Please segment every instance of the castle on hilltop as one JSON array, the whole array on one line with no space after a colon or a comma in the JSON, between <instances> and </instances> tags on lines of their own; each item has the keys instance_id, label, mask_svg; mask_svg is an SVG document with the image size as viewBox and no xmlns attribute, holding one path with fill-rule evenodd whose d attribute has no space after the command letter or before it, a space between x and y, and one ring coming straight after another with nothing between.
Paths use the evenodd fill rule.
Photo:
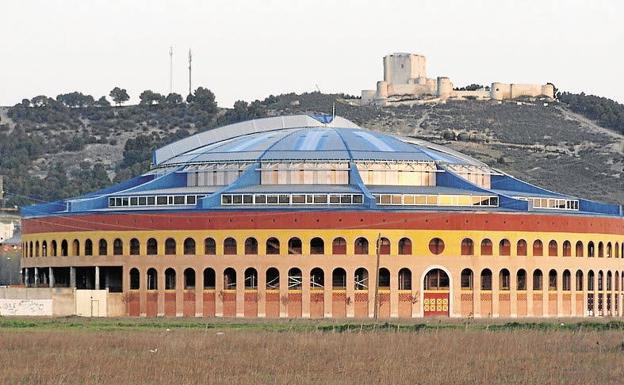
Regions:
<instances>
[{"instance_id":1,"label":"castle on hilltop","mask_svg":"<svg viewBox=\"0 0 624 385\"><path fill-rule=\"evenodd\" d=\"M413 99L430 100L439 100L444 101L449 99L506 100L522 97L541 97L554 98L554 86L550 84L514 84L495 82L490 86L477 89L463 90L455 89L451 80L447 77L428 78L426 72L426 58L421 55L406 53L395 53L383 57L384 71L384 79L377 82L376 90L362 90L361 99L361 105L386 105Z\"/></svg>"}]
</instances>

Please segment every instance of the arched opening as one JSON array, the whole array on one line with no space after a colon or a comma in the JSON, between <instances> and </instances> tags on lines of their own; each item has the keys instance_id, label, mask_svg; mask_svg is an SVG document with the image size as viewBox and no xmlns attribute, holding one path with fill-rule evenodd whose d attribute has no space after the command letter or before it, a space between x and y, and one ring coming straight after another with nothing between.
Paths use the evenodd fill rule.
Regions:
<instances>
[{"instance_id":1,"label":"arched opening","mask_svg":"<svg viewBox=\"0 0 624 385\"><path fill-rule=\"evenodd\" d=\"M533 291L542 290L543 286L542 279L543 281L543 276L541 270L538 269L534 271L533 276Z\"/></svg>"},{"instance_id":2,"label":"arched opening","mask_svg":"<svg viewBox=\"0 0 624 385\"><path fill-rule=\"evenodd\" d=\"M499 274L499 289L503 291L507 291L510 290L510 274L509 270L505 269L502 269Z\"/></svg>"},{"instance_id":3,"label":"arched opening","mask_svg":"<svg viewBox=\"0 0 624 385\"><path fill-rule=\"evenodd\" d=\"M602 241L601 240L598 244L598 256L599 258L603 258L604 256L604 245Z\"/></svg>"},{"instance_id":4,"label":"arched opening","mask_svg":"<svg viewBox=\"0 0 624 385\"><path fill-rule=\"evenodd\" d=\"M147 271L147 290L158 290L158 283L157 274L158 276L156 269L150 267Z\"/></svg>"},{"instance_id":5,"label":"arched opening","mask_svg":"<svg viewBox=\"0 0 624 385\"><path fill-rule=\"evenodd\" d=\"M399 290L412 290L412 274L410 269L406 268L403 268L399 270L398 277L398 286Z\"/></svg>"},{"instance_id":6,"label":"arched opening","mask_svg":"<svg viewBox=\"0 0 624 385\"><path fill-rule=\"evenodd\" d=\"M431 239L429 243L429 249L432 254L437 255L441 254L444 250L445 246L444 241L441 239L436 237L436 238Z\"/></svg>"},{"instance_id":7,"label":"arched opening","mask_svg":"<svg viewBox=\"0 0 624 385\"><path fill-rule=\"evenodd\" d=\"M302 288L302 273L300 269L298 268L291 268L288 272L288 290L301 290Z\"/></svg>"},{"instance_id":8,"label":"arched opening","mask_svg":"<svg viewBox=\"0 0 624 385\"><path fill-rule=\"evenodd\" d=\"M593 271L591 269L588 273L587 282L587 290L591 292L592 291L594 291L595 283L595 276Z\"/></svg>"},{"instance_id":9,"label":"arched opening","mask_svg":"<svg viewBox=\"0 0 624 385\"><path fill-rule=\"evenodd\" d=\"M186 238L183 245L184 251L184 255L195 255L196 253L196 244L194 239L192 238Z\"/></svg>"},{"instance_id":10,"label":"arched opening","mask_svg":"<svg viewBox=\"0 0 624 385\"><path fill-rule=\"evenodd\" d=\"M266 289L273 290L278 290L280 285L280 275L278 269L272 267L266 270Z\"/></svg>"},{"instance_id":11,"label":"arched opening","mask_svg":"<svg viewBox=\"0 0 624 385\"><path fill-rule=\"evenodd\" d=\"M492 289L492 273L490 269L483 269L480 276L481 280L481 290L486 291L491 291Z\"/></svg>"},{"instance_id":12,"label":"arched opening","mask_svg":"<svg viewBox=\"0 0 624 385\"><path fill-rule=\"evenodd\" d=\"M563 256L566 257L570 257L572 254L570 241L566 240L563 244Z\"/></svg>"},{"instance_id":13,"label":"arched opening","mask_svg":"<svg viewBox=\"0 0 624 385\"><path fill-rule=\"evenodd\" d=\"M493 254L493 249L491 240L486 238L487 239L483 239L481 243L481 255L484 255L489 256Z\"/></svg>"},{"instance_id":14,"label":"arched opening","mask_svg":"<svg viewBox=\"0 0 624 385\"><path fill-rule=\"evenodd\" d=\"M257 290L258 286L258 275L256 269L252 268L247 268L244 273L245 277L244 276L245 289L248 290Z\"/></svg>"},{"instance_id":15,"label":"arched opening","mask_svg":"<svg viewBox=\"0 0 624 385\"><path fill-rule=\"evenodd\" d=\"M333 270L332 275L332 288L335 290L342 290L346 289L346 271L342 268L337 268Z\"/></svg>"},{"instance_id":16,"label":"arched opening","mask_svg":"<svg viewBox=\"0 0 624 385\"><path fill-rule=\"evenodd\" d=\"M516 252L517 256L527 256L527 242L524 240L522 239L517 242L517 250Z\"/></svg>"},{"instance_id":17,"label":"arched opening","mask_svg":"<svg viewBox=\"0 0 624 385\"><path fill-rule=\"evenodd\" d=\"M42 243L42 256L45 257L48 255L47 250L47 241L44 240ZM92 242L89 240L87 240L88 243ZM88 255L92 255L90 254L85 254Z\"/></svg>"},{"instance_id":18,"label":"arched opening","mask_svg":"<svg viewBox=\"0 0 624 385\"><path fill-rule=\"evenodd\" d=\"M520 269L517 273L517 290L522 291L528 290L527 289L527 274L525 270L524 269Z\"/></svg>"},{"instance_id":19,"label":"arched opening","mask_svg":"<svg viewBox=\"0 0 624 385\"><path fill-rule=\"evenodd\" d=\"M379 239L378 250L379 254L382 255L389 255L390 253L390 242L388 238L383 237Z\"/></svg>"},{"instance_id":20,"label":"arched opening","mask_svg":"<svg viewBox=\"0 0 624 385\"><path fill-rule=\"evenodd\" d=\"M509 240L507 239L502 239L499 243L499 255L502 256L510 256L511 254L511 244Z\"/></svg>"},{"instance_id":21,"label":"arched opening","mask_svg":"<svg viewBox=\"0 0 624 385\"><path fill-rule=\"evenodd\" d=\"M535 240L533 243L533 256L543 256L543 244L541 240Z\"/></svg>"},{"instance_id":22,"label":"arched opening","mask_svg":"<svg viewBox=\"0 0 624 385\"><path fill-rule=\"evenodd\" d=\"M603 291L604 289L604 275L603 271L599 271L598 273L597 286L598 291Z\"/></svg>"},{"instance_id":23,"label":"arched opening","mask_svg":"<svg viewBox=\"0 0 624 385\"><path fill-rule=\"evenodd\" d=\"M461 271L460 279L460 283L461 289L466 290L473 290L473 271L470 269L466 268Z\"/></svg>"},{"instance_id":24,"label":"arched opening","mask_svg":"<svg viewBox=\"0 0 624 385\"><path fill-rule=\"evenodd\" d=\"M52 240L50 245L51 251L51 256L57 257L56 256L58 255L57 251L58 252L57 244L56 240Z\"/></svg>"},{"instance_id":25,"label":"arched opening","mask_svg":"<svg viewBox=\"0 0 624 385\"><path fill-rule=\"evenodd\" d=\"M147 240L147 255L157 255L158 251L158 244L156 240L157 239L151 238Z\"/></svg>"},{"instance_id":26,"label":"arched opening","mask_svg":"<svg viewBox=\"0 0 624 385\"><path fill-rule=\"evenodd\" d=\"M66 240L62 240L61 243L61 256L68 256L68 243ZM30 248L30 257L32 257L32 243L31 241Z\"/></svg>"},{"instance_id":27,"label":"arched opening","mask_svg":"<svg viewBox=\"0 0 624 385\"><path fill-rule=\"evenodd\" d=\"M274 237L272 237L267 239L266 244L266 254L269 255L278 255L280 252L280 244L278 239Z\"/></svg>"},{"instance_id":28,"label":"arched opening","mask_svg":"<svg viewBox=\"0 0 624 385\"><path fill-rule=\"evenodd\" d=\"M619 244L617 241L614 246L614 252L615 258L619 258L620 254L619 256Z\"/></svg>"},{"instance_id":29,"label":"arched opening","mask_svg":"<svg viewBox=\"0 0 624 385\"><path fill-rule=\"evenodd\" d=\"M99 242L98 253L100 256L104 256L108 255L107 242L105 239L100 239Z\"/></svg>"},{"instance_id":30,"label":"arched opening","mask_svg":"<svg viewBox=\"0 0 624 385\"><path fill-rule=\"evenodd\" d=\"M379 283L379 288L384 289L389 289L390 287L390 281L391 279L389 270L386 268L380 268L379 271L379 275L378 279Z\"/></svg>"},{"instance_id":31,"label":"arched opening","mask_svg":"<svg viewBox=\"0 0 624 385\"><path fill-rule=\"evenodd\" d=\"M332 254L335 255L345 255L346 253L346 242L344 238L340 237L333 239L332 246Z\"/></svg>"},{"instance_id":32,"label":"arched opening","mask_svg":"<svg viewBox=\"0 0 624 385\"><path fill-rule=\"evenodd\" d=\"M245 240L245 254L248 255L257 255L258 253L258 244L257 240L253 237L250 237Z\"/></svg>"},{"instance_id":33,"label":"arched opening","mask_svg":"<svg viewBox=\"0 0 624 385\"><path fill-rule=\"evenodd\" d=\"M612 256L612 246L611 242L609 242L607 243L606 252L606 256L607 258L611 258Z\"/></svg>"},{"instance_id":34,"label":"arched opening","mask_svg":"<svg viewBox=\"0 0 624 385\"><path fill-rule=\"evenodd\" d=\"M236 276L236 271L232 268L230 267L225 269L223 274L224 290L235 290L237 285Z\"/></svg>"},{"instance_id":35,"label":"arched opening","mask_svg":"<svg viewBox=\"0 0 624 385\"><path fill-rule=\"evenodd\" d=\"M293 255L301 255L302 253L302 243L300 239L296 237L294 237L289 239L288 244L288 254Z\"/></svg>"},{"instance_id":36,"label":"arched opening","mask_svg":"<svg viewBox=\"0 0 624 385\"><path fill-rule=\"evenodd\" d=\"M426 275L424 281L424 290L450 290L450 281L448 276L446 272L440 269L431 269Z\"/></svg>"},{"instance_id":37,"label":"arched opening","mask_svg":"<svg viewBox=\"0 0 624 385\"><path fill-rule=\"evenodd\" d=\"M76 238L72 243L72 256L79 256L80 254L80 243ZM36 254L38 257L39 250L38 241L36 244Z\"/></svg>"},{"instance_id":38,"label":"arched opening","mask_svg":"<svg viewBox=\"0 0 624 385\"><path fill-rule=\"evenodd\" d=\"M468 238L466 238L462 240L461 245L461 255L474 255L474 244L472 240Z\"/></svg>"},{"instance_id":39,"label":"arched opening","mask_svg":"<svg viewBox=\"0 0 624 385\"><path fill-rule=\"evenodd\" d=\"M113 255L123 255L123 244L121 240L121 239L118 238L113 241Z\"/></svg>"},{"instance_id":40,"label":"arched opening","mask_svg":"<svg viewBox=\"0 0 624 385\"><path fill-rule=\"evenodd\" d=\"M85 256L92 256L93 254L93 243L91 239L86 239L85 242Z\"/></svg>"},{"instance_id":41,"label":"arched opening","mask_svg":"<svg viewBox=\"0 0 624 385\"><path fill-rule=\"evenodd\" d=\"M32 240L30 243L26 242L25 245L25 250L24 255L27 257L33 257L33 245Z\"/></svg>"},{"instance_id":42,"label":"arched opening","mask_svg":"<svg viewBox=\"0 0 624 385\"><path fill-rule=\"evenodd\" d=\"M576 247L576 257L583 257L584 255L584 251L583 253L584 247L583 249L583 244L581 241L577 241L576 244L575 249Z\"/></svg>"},{"instance_id":43,"label":"arched opening","mask_svg":"<svg viewBox=\"0 0 624 385\"><path fill-rule=\"evenodd\" d=\"M212 238L206 238L204 241L204 254L207 255L216 255L216 241Z\"/></svg>"},{"instance_id":44,"label":"arched opening","mask_svg":"<svg viewBox=\"0 0 624 385\"><path fill-rule=\"evenodd\" d=\"M167 238L165 242L165 255L176 255L176 241L172 238Z\"/></svg>"},{"instance_id":45,"label":"arched opening","mask_svg":"<svg viewBox=\"0 0 624 385\"><path fill-rule=\"evenodd\" d=\"M175 290L176 286L176 273L174 269L172 268L167 268L165 271L165 290Z\"/></svg>"},{"instance_id":46,"label":"arched opening","mask_svg":"<svg viewBox=\"0 0 624 385\"><path fill-rule=\"evenodd\" d=\"M368 290L369 285L368 282L369 277L367 269L363 268L359 268L355 270L354 277L354 287L356 291Z\"/></svg>"},{"instance_id":47,"label":"arched opening","mask_svg":"<svg viewBox=\"0 0 624 385\"><path fill-rule=\"evenodd\" d=\"M583 273L581 270L577 270L576 274L576 278L575 280L576 282L575 287L576 291L582 291L583 289Z\"/></svg>"},{"instance_id":48,"label":"arched opening","mask_svg":"<svg viewBox=\"0 0 624 385\"><path fill-rule=\"evenodd\" d=\"M235 239L231 237L229 237L224 240L223 244L224 250L224 255L236 255L237 253L237 244Z\"/></svg>"},{"instance_id":49,"label":"arched opening","mask_svg":"<svg viewBox=\"0 0 624 385\"><path fill-rule=\"evenodd\" d=\"M369 252L368 245L368 241L366 238L360 237L355 240L354 245L354 254L359 255L367 255Z\"/></svg>"},{"instance_id":50,"label":"arched opening","mask_svg":"<svg viewBox=\"0 0 624 385\"><path fill-rule=\"evenodd\" d=\"M412 243L410 239L408 238L402 238L399 240L398 247L399 255L411 255L412 253Z\"/></svg>"},{"instance_id":51,"label":"arched opening","mask_svg":"<svg viewBox=\"0 0 624 385\"><path fill-rule=\"evenodd\" d=\"M551 291L556 291L557 289L557 274L556 270L552 269L549 271L548 284L548 290Z\"/></svg>"},{"instance_id":52,"label":"arched opening","mask_svg":"<svg viewBox=\"0 0 624 385\"><path fill-rule=\"evenodd\" d=\"M588 257L594 257L595 255L595 248L594 243L595 242L592 241L588 242Z\"/></svg>"},{"instance_id":53,"label":"arched opening","mask_svg":"<svg viewBox=\"0 0 624 385\"><path fill-rule=\"evenodd\" d=\"M196 281L195 270L192 268L186 268L184 271L184 289L186 290L190 290L195 289L196 285Z\"/></svg>"},{"instance_id":54,"label":"arched opening","mask_svg":"<svg viewBox=\"0 0 624 385\"><path fill-rule=\"evenodd\" d=\"M571 289L571 274L569 270L564 270L562 277L562 287L563 291L570 291Z\"/></svg>"},{"instance_id":55,"label":"arched opening","mask_svg":"<svg viewBox=\"0 0 624 385\"><path fill-rule=\"evenodd\" d=\"M548 255L551 256L558 256L558 246L556 241L555 240L551 240L549 243L548 248Z\"/></svg>"},{"instance_id":56,"label":"arched opening","mask_svg":"<svg viewBox=\"0 0 624 385\"><path fill-rule=\"evenodd\" d=\"M35 244L35 256L38 257L40 256L40 246L39 241L36 241Z\"/></svg>"},{"instance_id":57,"label":"arched opening","mask_svg":"<svg viewBox=\"0 0 624 385\"><path fill-rule=\"evenodd\" d=\"M204 290L214 290L216 285L216 275L214 269L210 268L205 268L203 272L203 286Z\"/></svg>"},{"instance_id":58,"label":"arched opening","mask_svg":"<svg viewBox=\"0 0 624 385\"><path fill-rule=\"evenodd\" d=\"M134 238L130 240L130 255L139 255L140 253L140 243L138 239Z\"/></svg>"},{"instance_id":59,"label":"arched opening","mask_svg":"<svg viewBox=\"0 0 624 385\"><path fill-rule=\"evenodd\" d=\"M320 268L315 268L311 270L310 277L310 288L313 289L320 289L324 288L324 271Z\"/></svg>"},{"instance_id":60,"label":"arched opening","mask_svg":"<svg viewBox=\"0 0 624 385\"><path fill-rule=\"evenodd\" d=\"M310 254L315 255L323 255L324 253L324 243L323 239L318 237L315 237L310 240Z\"/></svg>"},{"instance_id":61,"label":"arched opening","mask_svg":"<svg viewBox=\"0 0 624 385\"><path fill-rule=\"evenodd\" d=\"M140 273L138 269L133 267L130 271L129 275L130 287L131 290L139 290L140 288Z\"/></svg>"}]
</instances>

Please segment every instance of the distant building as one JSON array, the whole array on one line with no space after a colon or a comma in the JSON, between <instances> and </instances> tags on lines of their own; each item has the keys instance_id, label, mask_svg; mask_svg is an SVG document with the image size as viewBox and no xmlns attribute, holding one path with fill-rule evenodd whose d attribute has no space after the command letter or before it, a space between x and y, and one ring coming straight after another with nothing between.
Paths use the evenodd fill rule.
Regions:
<instances>
[{"instance_id":1,"label":"distant building","mask_svg":"<svg viewBox=\"0 0 624 385\"><path fill-rule=\"evenodd\" d=\"M302 318L372 318L377 310L380 318L453 317L553 317L622 316L624 292L624 220L620 206L596 202L539 188L448 148L417 140L368 130L340 117L296 115L252 120L201 132L153 151L151 171L107 189L74 198L23 208L21 272L26 285L108 290L123 293L126 315L139 316ZM415 68L416 76L425 68Z\"/></svg>"},{"instance_id":2,"label":"distant building","mask_svg":"<svg viewBox=\"0 0 624 385\"><path fill-rule=\"evenodd\" d=\"M384 73L384 80L377 82L376 90L363 90L361 94L361 105L386 105L412 99L435 100L459 99L498 100L506 100L521 97L541 97L554 98L554 88L552 84L541 85L537 84L509 84L497 82L492 83L488 90L484 89L474 90L455 90L452 81L447 77L428 78L426 72L426 58L421 55L406 53L396 53L383 57Z\"/></svg>"}]
</instances>

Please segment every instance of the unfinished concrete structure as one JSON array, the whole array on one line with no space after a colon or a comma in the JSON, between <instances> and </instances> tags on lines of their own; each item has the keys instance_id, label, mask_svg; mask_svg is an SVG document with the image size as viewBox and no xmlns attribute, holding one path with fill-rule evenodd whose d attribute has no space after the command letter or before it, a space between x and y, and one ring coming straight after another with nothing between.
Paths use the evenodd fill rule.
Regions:
<instances>
[{"instance_id":1,"label":"unfinished concrete structure","mask_svg":"<svg viewBox=\"0 0 624 385\"><path fill-rule=\"evenodd\" d=\"M405 318L439 316L462 317L553 317L622 316L624 277L624 220L621 207L545 190L507 175L465 155L426 142L369 131L339 117L297 115L259 119L205 131L154 151L152 171L115 186L80 197L24 208L22 275L27 287L46 286L122 292L128 316L362 318Z\"/></svg>"},{"instance_id":2,"label":"unfinished concrete structure","mask_svg":"<svg viewBox=\"0 0 624 385\"><path fill-rule=\"evenodd\" d=\"M507 84L498 82L492 83L489 89L467 90L455 90L452 81L447 77L428 78L426 72L426 60L425 56L409 53L395 53L383 57L384 75L384 80L377 82L376 90L363 90L361 94L361 105L386 105L411 99L434 100L460 99L497 100L507 100L522 97L541 97L554 98L554 88L552 84L541 85L537 84Z\"/></svg>"}]
</instances>

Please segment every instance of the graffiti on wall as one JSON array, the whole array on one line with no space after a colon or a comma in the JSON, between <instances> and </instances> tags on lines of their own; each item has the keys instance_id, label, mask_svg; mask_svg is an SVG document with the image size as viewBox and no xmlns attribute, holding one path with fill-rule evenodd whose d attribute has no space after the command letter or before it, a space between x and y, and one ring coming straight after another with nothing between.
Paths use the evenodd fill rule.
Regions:
<instances>
[{"instance_id":1,"label":"graffiti on wall","mask_svg":"<svg viewBox=\"0 0 624 385\"><path fill-rule=\"evenodd\" d=\"M52 299L0 299L0 316L52 316Z\"/></svg>"}]
</instances>

